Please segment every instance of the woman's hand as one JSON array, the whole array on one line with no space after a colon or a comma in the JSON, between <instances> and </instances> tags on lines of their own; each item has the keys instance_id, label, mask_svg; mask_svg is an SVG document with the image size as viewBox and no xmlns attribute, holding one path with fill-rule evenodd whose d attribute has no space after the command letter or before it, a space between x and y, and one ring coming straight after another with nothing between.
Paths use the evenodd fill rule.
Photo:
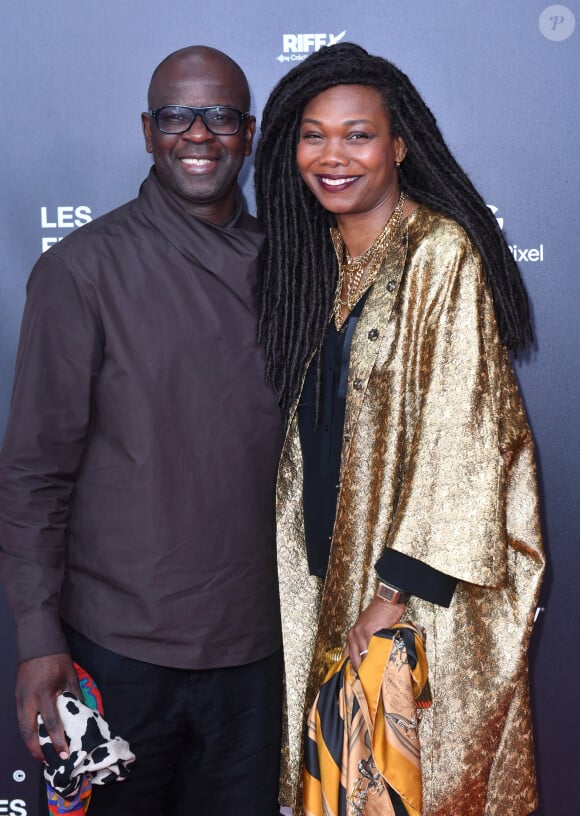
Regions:
<instances>
[{"instance_id":1,"label":"woman's hand","mask_svg":"<svg viewBox=\"0 0 580 816\"><path fill-rule=\"evenodd\" d=\"M359 666L366 653L371 636L379 630L395 626L400 620L405 610L405 604L390 604L378 598L374 598L369 605L361 614L356 622L347 634L347 643L344 654L349 654L353 668L358 671Z\"/></svg>"}]
</instances>

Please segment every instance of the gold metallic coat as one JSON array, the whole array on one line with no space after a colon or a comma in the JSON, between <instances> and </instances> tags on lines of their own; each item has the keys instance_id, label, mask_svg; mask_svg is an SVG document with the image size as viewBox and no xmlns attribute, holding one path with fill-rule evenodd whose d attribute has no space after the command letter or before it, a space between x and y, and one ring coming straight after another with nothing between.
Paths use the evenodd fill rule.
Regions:
<instances>
[{"instance_id":1,"label":"gold metallic coat","mask_svg":"<svg viewBox=\"0 0 580 816\"><path fill-rule=\"evenodd\" d=\"M352 343L337 513L326 582L309 575L305 548L302 503L303 466L295 413L291 421L278 476L278 553L286 675L286 745L283 758L282 803L295 806L305 713L313 701L324 674L325 650L344 644L347 632L374 595L376 580L374 564L389 546L460 580L449 610L412 597L404 617L425 627L434 706L423 714L419 732L422 754L424 816L525 816L536 807L536 796L526 654L543 568L533 442L508 355L499 341L492 300L479 255L460 226L422 206L402 224L400 239L391 250L367 299Z\"/></svg>"}]
</instances>

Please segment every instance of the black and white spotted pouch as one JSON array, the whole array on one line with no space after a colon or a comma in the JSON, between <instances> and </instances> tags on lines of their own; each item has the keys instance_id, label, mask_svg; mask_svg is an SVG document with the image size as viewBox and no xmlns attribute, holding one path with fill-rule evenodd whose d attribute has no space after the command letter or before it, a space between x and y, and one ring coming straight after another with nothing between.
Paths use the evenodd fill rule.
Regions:
<instances>
[{"instance_id":1,"label":"black and white spotted pouch","mask_svg":"<svg viewBox=\"0 0 580 816\"><path fill-rule=\"evenodd\" d=\"M65 692L57 697L57 706L69 747L69 758L61 759L53 747L52 742L40 715L38 715L39 740L46 762L44 776L48 784L61 796L65 798L73 797L79 790L85 774L89 775L93 784L101 785L123 780L129 776L131 763L135 760L135 755L131 752L128 742L120 737L113 737L108 724L99 712L89 707L70 692Z\"/></svg>"}]
</instances>

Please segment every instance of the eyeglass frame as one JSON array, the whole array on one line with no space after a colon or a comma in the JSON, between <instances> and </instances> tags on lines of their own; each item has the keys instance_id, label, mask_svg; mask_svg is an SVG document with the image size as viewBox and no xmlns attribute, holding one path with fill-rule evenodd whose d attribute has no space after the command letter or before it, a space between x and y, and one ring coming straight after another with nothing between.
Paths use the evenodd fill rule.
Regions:
<instances>
[{"instance_id":1,"label":"eyeglass frame","mask_svg":"<svg viewBox=\"0 0 580 816\"><path fill-rule=\"evenodd\" d=\"M165 135L182 135L188 131L194 124L198 116L200 116L204 125L208 131L214 135L223 136L232 136L237 134L240 130L243 122L248 119L251 115L250 111L243 112L233 106L223 105L217 105L202 107L197 107L175 104L166 104L154 110L149 109L148 113L155 121L159 131ZM183 108L189 110L193 115L192 121L184 130L177 132L168 132L161 129L158 119L159 112L166 108ZM205 112L219 109L224 109L236 112L239 117L239 121L237 129L230 133L216 133L207 123L205 119Z\"/></svg>"}]
</instances>

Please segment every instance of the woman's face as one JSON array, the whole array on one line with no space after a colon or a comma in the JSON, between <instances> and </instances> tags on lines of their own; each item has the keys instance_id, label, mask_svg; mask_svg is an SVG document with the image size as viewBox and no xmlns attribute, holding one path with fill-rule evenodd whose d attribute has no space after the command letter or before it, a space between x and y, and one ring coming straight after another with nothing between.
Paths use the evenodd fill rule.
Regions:
<instances>
[{"instance_id":1,"label":"woman's face","mask_svg":"<svg viewBox=\"0 0 580 816\"><path fill-rule=\"evenodd\" d=\"M357 85L338 85L321 93L308 103L303 114L297 151L297 163L303 180L324 208L338 216L345 215L383 214L388 217L399 195L398 181L395 162L401 162L406 154L406 147L401 136L392 137L390 117L380 93L369 87Z\"/></svg>"}]
</instances>

